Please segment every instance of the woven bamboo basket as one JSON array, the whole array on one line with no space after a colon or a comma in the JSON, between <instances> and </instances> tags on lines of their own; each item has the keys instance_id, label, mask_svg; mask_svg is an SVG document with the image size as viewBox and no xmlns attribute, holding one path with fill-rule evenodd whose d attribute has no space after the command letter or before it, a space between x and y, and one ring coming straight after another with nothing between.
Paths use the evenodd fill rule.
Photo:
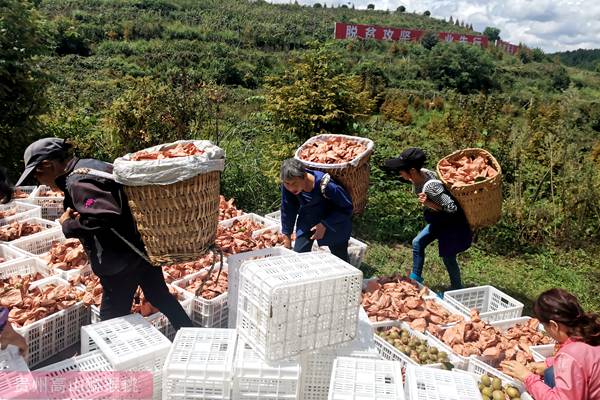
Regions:
<instances>
[{"instance_id":1,"label":"woven bamboo basket","mask_svg":"<svg viewBox=\"0 0 600 400\"><path fill-rule=\"evenodd\" d=\"M460 205L464 211L465 215L472 230L476 230L485 227L493 225L501 218L502 204L502 172L500 164L497 161L488 151L478 148L469 148L457 151L445 157L438 163L436 168L438 176ZM498 174L494 177L472 184L466 186L454 187L444 180L439 168L440 162L445 159L449 161L459 159L465 156L470 157L475 157L481 155L485 156L491 161L493 168L497 170Z\"/></svg>"},{"instance_id":2,"label":"woven bamboo basket","mask_svg":"<svg viewBox=\"0 0 600 400\"><path fill-rule=\"evenodd\" d=\"M125 186L125 191L128 197L128 202L147 251L150 261L155 265L171 264L195 260L207 252L208 247L214 243L217 230L220 187L220 171L212 171L187 180L169 185Z\"/></svg>"},{"instance_id":3,"label":"woven bamboo basket","mask_svg":"<svg viewBox=\"0 0 600 400\"><path fill-rule=\"evenodd\" d=\"M353 214L361 214L366 209L368 191L370 180L370 157L373 151L373 142L366 138L343 135L322 134L314 137L308 140L296 151L295 158L302 162L308 168L328 173L333 179L344 187L352 199L353 207ZM367 144L367 150L350 162L339 164L328 164L309 162L300 158L299 154L304 147L314 142L336 136L354 140Z\"/></svg>"}]
</instances>

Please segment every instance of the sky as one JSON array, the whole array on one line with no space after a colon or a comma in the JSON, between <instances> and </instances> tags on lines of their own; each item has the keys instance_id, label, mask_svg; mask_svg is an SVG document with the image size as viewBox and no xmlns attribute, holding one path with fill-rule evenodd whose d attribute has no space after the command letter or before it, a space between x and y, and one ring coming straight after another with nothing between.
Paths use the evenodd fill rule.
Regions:
<instances>
[{"instance_id":1,"label":"sky","mask_svg":"<svg viewBox=\"0 0 600 400\"><path fill-rule=\"evenodd\" d=\"M476 31L482 32L486 26L494 26L501 30L501 39L516 44L522 43L532 48L538 47L549 53L557 51L574 50L580 48L600 48L600 0L435 0L351 0L347 1L319 0L328 6L342 4L354 4L355 8L364 9L369 4L374 4L376 10L394 10L401 5L406 7L407 12L415 11L419 14L429 9L432 17L446 20L451 16L467 23L471 23ZM311 5L318 0L298 0L300 4ZM290 3L290 0L269 0L274 3Z\"/></svg>"}]
</instances>

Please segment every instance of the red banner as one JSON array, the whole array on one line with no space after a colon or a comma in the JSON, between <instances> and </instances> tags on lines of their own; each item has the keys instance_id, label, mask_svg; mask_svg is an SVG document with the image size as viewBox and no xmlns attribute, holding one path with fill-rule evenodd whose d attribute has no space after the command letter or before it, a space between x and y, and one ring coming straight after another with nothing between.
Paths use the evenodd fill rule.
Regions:
<instances>
[{"instance_id":1,"label":"red banner","mask_svg":"<svg viewBox=\"0 0 600 400\"><path fill-rule=\"evenodd\" d=\"M513 55L517 53L519 49L519 46L517 45L512 44L508 42L505 42L501 40L497 40L496 43L496 47L497 47L510 54Z\"/></svg>"},{"instance_id":2,"label":"red banner","mask_svg":"<svg viewBox=\"0 0 600 400\"><path fill-rule=\"evenodd\" d=\"M355 24L335 23L335 39L370 39L396 41L419 41L423 35L425 31L406 29L401 29L368 25Z\"/></svg>"},{"instance_id":3,"label":"red banner","mask_svg":"<svg viewBox=\"0 0 600 400\"><path fill-rule=\"evenodd\" d=\"M487 36L481 35L473 35L457 33L447 32L439 32L438 35L440 41L460 43L470 44L477 45L484 47L488 47L488 40Z\"/></svg>"},{"instance_id":4,"label":"red banner","mask_svg":"<svg viewBox=\"0 0 600 400\"><path fill-rule=\"evenodd\" d=\"M426 31L400 28L382 27L371 25L336 23L334 35L336 39L368 39L398 41L420 41ZM488 47L488 40L487 36L479 35L473 35L444 32L439 32L438 36L442 41L455 42L459 42L483 46Z\"/></svg>"}]
</instances>

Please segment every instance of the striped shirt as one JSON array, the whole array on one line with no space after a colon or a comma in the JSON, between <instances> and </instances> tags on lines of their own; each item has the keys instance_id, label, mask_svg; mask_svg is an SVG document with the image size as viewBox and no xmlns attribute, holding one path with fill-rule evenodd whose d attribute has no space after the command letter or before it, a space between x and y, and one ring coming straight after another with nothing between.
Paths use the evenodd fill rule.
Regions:
<instances>
[{"instance_id":1,"label":"striped shirt","mask_svg":"<svg viewBox=\"0 0 600 400\"><path fill-rule=\"evenodd\" d=\"M444 212L451 213L455 213L458 209L454 199L448 195L444 186L440 181L426 185L424 193L426 194L428 199L441 207ZM413 185L413 192L416 194L423 192L423 188L428 181L433 180L438 180L437 174L430 170L424 168L420 171L425 177L423 184L416 185L418 184Z\"/></svg>"}]
</instances>

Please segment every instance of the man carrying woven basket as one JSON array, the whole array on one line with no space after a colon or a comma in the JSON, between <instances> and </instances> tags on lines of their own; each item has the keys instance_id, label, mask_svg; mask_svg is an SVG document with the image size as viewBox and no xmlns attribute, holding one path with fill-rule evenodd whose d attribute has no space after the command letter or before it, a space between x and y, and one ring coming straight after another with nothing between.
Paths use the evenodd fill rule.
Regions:
<instances>
[{"instance_id":1,"label":"man carrying woven basket","mask_svg":"<svg viewBox=\"0 0 600 400\"><path fill-rule=\"evenodd\" d=\"M352 201L345 189L338 184L325 173L306 169L302 163L292 157L284 161L282 165L280 175L282 183L281 218L282 232L285 236L285 246L291 249L291 235L294 231L294 226L296 222L296 240L294 246L294 252L310 252L316 239L320 246L328 246L332 254L348 263L348 243L352 228L352 214L353 208Z\"/></svg>"},{"instance_id":2,"label":"man carrying woven basket","mask_svg":"<svg viewBox=\"0 0 600 400\"><path fill-rule=\"evenodd\" d=\"M64 234L67 238L76 238L81 241L89 259L93 271L100 279L103 289L100 318L105 320L129 314L136 290L140 286L146 298L167 317L175 329L192 326L192 322L179 303L170 293L165 281L161 268L152 266L146 259L143 243L132 216L123 187L112 179L112 165L98 160L90 159L80 159L69 154L70 145L60 138L44 138L33 143L25 150L24 157L26 168L17 184L19 185L32 176L42 184L62 190L65 196L64 202L65 212L59 220Z\"/></svg>"},{"instance_id":3,"label":"man carrying woven basket","mask_svg":"<svg viewBox=\"0 0 600 400\"><path fill-rule=\"evenodd\" d=\"M401 175L402 179L413 184L413 191L418 197L420 202L424 208L424 217L427 223L426 227L412 240L413 256L413 268L410 278L422 283L423 281L422 273L425 257L425 248L437 239L439 247L439 255L442 259L450 277L451 289L461 289L462 285L459 265L457 261L457 254L466 250L471 246L472 236L470 228L463 211L458 203L449 193L433 171L423 168L426 162L426 156L423 150L418 148L408 148L397 157L387 160L384 165L384 170Z\"/></svg>"}]
</instances>

